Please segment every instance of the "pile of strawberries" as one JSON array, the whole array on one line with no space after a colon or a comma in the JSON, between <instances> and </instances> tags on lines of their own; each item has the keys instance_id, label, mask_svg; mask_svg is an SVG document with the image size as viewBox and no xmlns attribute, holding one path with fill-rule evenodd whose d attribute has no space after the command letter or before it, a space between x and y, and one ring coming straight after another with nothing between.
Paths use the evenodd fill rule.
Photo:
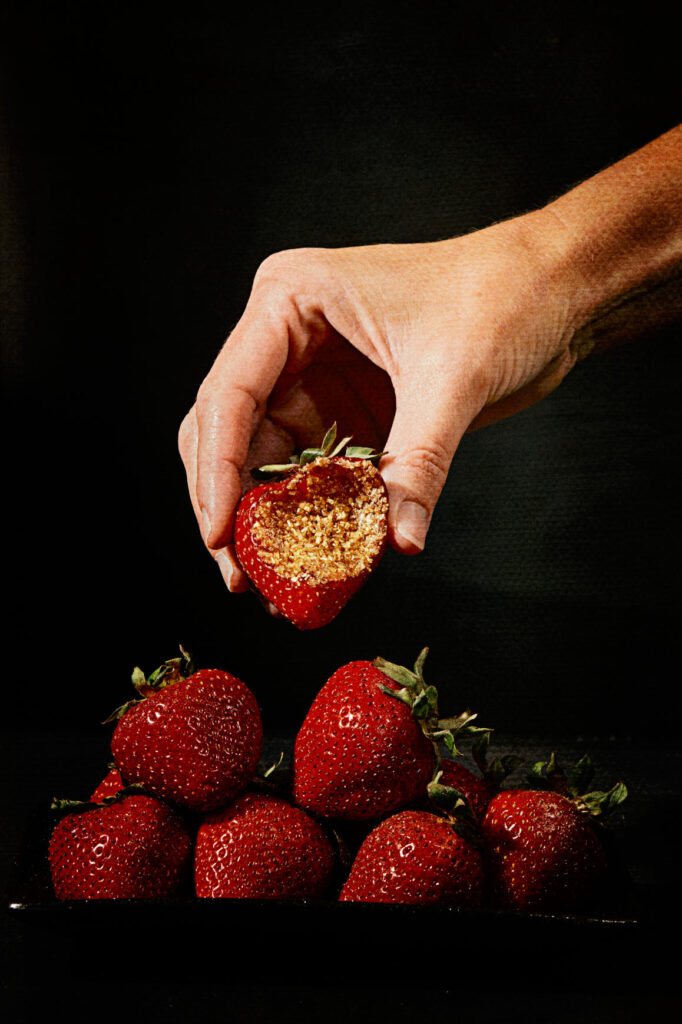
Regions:
<instances>
[{"instance_id":1,"label":"pile of strawberries","mask_svg":"<svg viewBox=\"0 0 682 1024\"><path fill-rule=\"evenodd\" d=\"M187 653L166 663L148 678L137 668L132 676L138 695L111 716L116 722L111 745L115 764L85 805L55 804L65 815L56 823L48 848L54 890L59 899L143 898L172 896L192 888L198 897L394 902L472 907L483 905L551 911L577 909L593 896L606 871L607 857L594 823L620 803L627 793L621 782L608 792L584 794L593 772L587 757L566 777L554 759L532 766L529 785L508 788L508 776L521 765L516 756L489 759L490 730L473 724L476 717L469 710L449 719L439 716L437 690L424 680L425 649L412 670L382 660L350 662L335 672L318 693L296 737L290 765L262 766L263 731L257 702L249 687L230 673L215 669L194 671ZM468 743L477 772L463 764L458 747Z\"/></svg>"}]
</instances>

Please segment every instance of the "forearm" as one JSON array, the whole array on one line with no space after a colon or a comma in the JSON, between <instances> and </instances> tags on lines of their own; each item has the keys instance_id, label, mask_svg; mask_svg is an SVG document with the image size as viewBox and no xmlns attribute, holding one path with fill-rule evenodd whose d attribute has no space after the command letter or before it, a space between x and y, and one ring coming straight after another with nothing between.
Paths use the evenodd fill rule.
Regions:
<instances>
[{"instance_id":1,"label":"forearm","mask_svg":"<svg viewBox=\"0 0 682 1024\"><path fill-rule=\"evenodd\" d=\"M577 358L631 339L651 329L682 318L682 126L679 126L550 203L538 215L552 224L548 235L559 265L572 268L575 333L573 345Z\"/></svg>"}]
</instances>

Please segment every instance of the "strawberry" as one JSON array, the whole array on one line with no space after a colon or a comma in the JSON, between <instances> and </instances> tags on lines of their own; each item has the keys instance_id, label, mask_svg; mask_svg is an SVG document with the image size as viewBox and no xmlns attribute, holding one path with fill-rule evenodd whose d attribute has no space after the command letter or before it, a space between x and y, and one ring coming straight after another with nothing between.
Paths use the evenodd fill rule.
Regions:
<instances>
[{"instance_id":1,"label":"strawberry","mask_svg":"<svg viewBox=\"0 0 682 1024\"><path fill-rule=\"evenodd\" d=\"M414 672L383 660L350 662L336 671L317 695L296 737L292 765L292 789L295 803L318 816L358 821L377 819L416 802L421 802L438 761L437 742L449 742L454 751L454 733L472 730L468 723L476 716L467 712L455 719L438 719L436 689L424 682L422 671L427 649L423 650L417 661Z\"/></svg>"},{"instance_id":2,"label":"strawberry","mask_svg":"<svg viewBox=\"0 0 682 1024\"><path fill-rule=\"evenodd\" d=\"M448 905L462 907L476 907L483 901L484 871L481 852L471 841L458 834L452 822L429 812L406 810L387 818L371 831L360 847L339 897L340 901Z\"/></svg>"},{"instance_id":3,"label":"strawberry","mask_svg":"<svg viewBox=\"0 0 682 1024\"><path fill-rule=\"evenodd\" d=\"M524 762L514 754L488 761L488 751L491 729L479 729L472 745L472 755L481 774L476 774L461 762L450 759L442 760L428 788L429 798L441 809L451 808L462 798L468 803L473 822L481 822L489 804L511 772L515 770Z\"/></svg>"},{"instance_id":4,"label":"strawberry","mask_svg":"<svg viewBox=\"0 0 682 1024\"><path fill-rule=\"evenodd\" d=\"M566 911L579 908L594 894L607 869L607 857L605 849L592 824L592 820L604 817L625 799L628 790L620 782L608 792L580 794L581 785L592 773L589 757L582 758L567 781L553 756L548 763L538 762L531 775L531 783L560 787L564 792L515 788L501 791L490 803L481 826L481 833L487 849L486 860L493 898L501 907L527 910Z\"/></svg>"},{"instance_id":5,"label":"strawberry","mask_svg":"<svg viewBox=\"0 0 682 1024\"><path fill-rule=\"evenodd\" d=\"M49 844L48 857L55 895L60 899L147 898L170 896L176 892L192 850L192 840L176 812L163 802L147 795L128 794L124 791L97 805L82 805L61 819L53 830ZM54 807L70 806L69 802L55 802Z\"/></svg>"},{"instance_id":6,"label":"strawberry","mask_svg":"<svg viewBox=\"0 0 682 1024\"><path fill-rule=\"evenodd\" d=\"M142 697L125 705L111 716L119 718L112 740L112 752L120 772L129 783L141 783L151 793L177 806L196 811L206 811L227 803L245 789L256 769L261 751L263 736L261 718L255 697L245 684L228 672L212 669L192 672L190 658L183 651L183 658L172 659L146 679L138 668L133 674L133 682Z\"/></svg>"},{"instance_id":7,"label":"strawberry","mask_svg":"<svg viewBox=\"0 0 682 1024\"><path fill-rule=\"evenodd\" d=\"M198 831L195 858L195 886L198 897L227 897L273 899L313 898L321 896L328 886L335 862L334 849L319 824L303 811L282 799L264 793L246 792L229 806L211 813L205 817Z\"/></svg>"},{"instance_id":8,"label":"strawberry","mask_svg":"<svg viewBox=\"0 0 682 1024\"><path fill-rule=\"evenodd\" d=\"M236 554L253 588L302 631L327 625L366 581L385 552L388 523L388 496L382 476L372 463L380 454L369 448L347 447L344 454L340 454L349 437L336 445L336 423L324 438L321 448L304 450L297 462L263 467L253 474L260 479L277 478L255 486L243 496L236 513L234 536Z\"/></svg>"},{"instance_id":9,"label":"strawberry","mask_svg":"<svg viewBox=\"0 0 682 1024\"><path fill-rule=\"evenodd\" d=\"M486 781L460 762L449 760L443 760L438 779L440 785L456 790L468 801L475 819L481 821L495 792Z\"/></svg>"},{"instance_id":10,"label":"strawberry","mask_svg":"<svg viewBox=\"0 0 682 1024\"><path fill-rule=\"evenodd\" d=\"M119 792L125 785L118 769L116 766L112 766L106 776L99 784L90 796L90 802L95 803L99 803Z\"/></svg>"}]
</instances>

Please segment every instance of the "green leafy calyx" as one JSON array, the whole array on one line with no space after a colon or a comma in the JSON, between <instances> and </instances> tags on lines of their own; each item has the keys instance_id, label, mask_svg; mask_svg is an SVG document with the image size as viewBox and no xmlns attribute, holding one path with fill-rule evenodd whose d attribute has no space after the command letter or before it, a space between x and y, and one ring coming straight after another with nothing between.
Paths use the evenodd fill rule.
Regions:
<instances>
[{"instance_id":1,"label":"green leafy calyx","mask_svg":"<svg viewBox=\"0 0 682 1024\"><path fill-rule=\"evenodd\" d=\"M139 696L128 701L116 709L104 720L103 724L118 720L131 708L169 685L189 677L195 671L191 655L180 645L181 655L165 662L147 677L139 667L134 668L132 674L132 683Z\"/></svg>"},{"instance_id":2,"label":"green leafy calyx","mask_svg":"<svg viewBox=\"0 0 682 1024\"><path fill-rule=\"evenodd\" d=\"M607 791L596 790L588 792L595 773L591 759L587 754L583 755L566 776L553 751L548 761L538 761L532 766L528 775L528 786L533 789L542 789L560 793L570 799L580 811L594 819L603 821L624 802L628 795L627 787L621 780Z\"/></svg>"},{"instance_id":3,"label":"green leafy calyx","mask_svg":"<svg viewBox=\"0 0 682 1024\"><path fill-rule=\"evenodd\" d=\"M428 653L428 648L424 648L416 660L413 671L380 658L374 660L373 665L400 687L396 690L382 684L377 684L382 692L406 704L419 723L424 734L433 744L437 768L441 762L441 744L451 755L456 756L460 753L456 745L456 739L463 737L473 737L482 731L491 732L472 725L477 715L467 709L458 716L442 719L439 714L437 688L426 683L423 673L424 663Z\"/></svg>"},{"instance_id":4,"label":"green leafy calyx","mask_svg":"<svg viewBox=\"0 0 682 1024\"><path fill-rule=\"evenodd\" d=\"M386 452L376 452L373 448L348 445L352 438L348 436L337 442L337 426L335 422L325 435L319 448L307 448L298 455L292 455L289 462L284 464L271 464L262 466L251 471L252 477L257 480L267 480L278 477L282 477L294 470L309 464L320 458L333 458L343 453L344 457L364 459L376 463Z\"/></svg>"},{"instance_id":5,"label":"green leafy calyx","mask_svg":"<svg viewBox=\"0 0 682 1024\"><path fill-rule=\"evenodd\" d=\"M138 795L145 792L144 786L140 783L131 783L113 794L98 801L70 799L53 798L50 805L51 810L61 812L78 813L106 807L119 802L129 796Z\"/></svg>"}]
</instances>

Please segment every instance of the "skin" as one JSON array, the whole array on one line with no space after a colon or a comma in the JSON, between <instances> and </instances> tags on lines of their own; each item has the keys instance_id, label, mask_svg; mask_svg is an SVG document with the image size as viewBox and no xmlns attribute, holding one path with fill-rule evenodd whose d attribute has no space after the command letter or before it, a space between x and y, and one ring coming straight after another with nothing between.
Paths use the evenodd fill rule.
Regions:
<instances>
[{"instance_id":1,"label":"skin","mask_svg":"<svg viewBox=\"0 0 682 1024\"><path fill-rule=\"evenodd\" d=\"M390 498L389 543L409 555L423 550L431 517L462 435L532 405L555 389L578 360L682 317L682 126L677 127L540 209L454 239L429 243L290 250L270 255L258 269L245 311L218 355L180 429L179 444L193 506L204 541L233 593L248 589L231 545L235 510L254 465L285 461L293 450L318 443L333 420L358 443L387 449L381 465Z\"/></svg>"}]
</instances>

